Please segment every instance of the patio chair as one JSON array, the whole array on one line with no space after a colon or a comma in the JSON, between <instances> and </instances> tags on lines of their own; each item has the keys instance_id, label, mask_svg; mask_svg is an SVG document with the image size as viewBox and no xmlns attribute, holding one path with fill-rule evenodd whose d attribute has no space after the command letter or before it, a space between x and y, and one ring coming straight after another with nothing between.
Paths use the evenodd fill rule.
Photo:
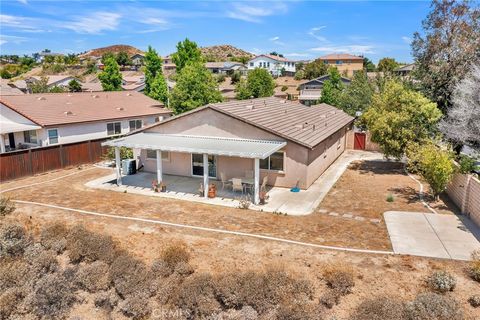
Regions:
<instances>
[{"instance_id":1,"label":"patio chair","mask_svg":"<svg viewBox=\"0 0 480 320\"><path fill-rule=\"evenodd\" d=\"M251 170L246 170L245 173L245 178L254 178L254 172Z\"/></svg>"},{"instance_id":2,"label":"patio chair","mask_svg":"<svg viewBox=\"0 0 480 320\"><path fill-rule=\"evenodd\" d=\"M222 190L224 190L225 186L233 185L232 184L232 182L228 181L224 172L220 172L220 178L222 185Z\"/></svg>"},{"instance_id":3,"label":"patio chair","mask_svg":"<svg viewBox=\"0 0 480 320\"><path fill-rule=\"evenodd\" d=\"M233 178L232 181L232 188L233 192L240 191L242 192L243 195L244 190L243 183L242 185L242 180L237 178Z\"/></svg>"}]
</instances>

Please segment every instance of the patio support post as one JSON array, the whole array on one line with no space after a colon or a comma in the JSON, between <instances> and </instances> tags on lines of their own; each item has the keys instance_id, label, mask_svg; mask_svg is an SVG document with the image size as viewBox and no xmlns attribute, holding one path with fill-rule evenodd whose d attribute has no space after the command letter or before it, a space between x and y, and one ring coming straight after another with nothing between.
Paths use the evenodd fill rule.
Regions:
<instances>
[{"instance_id":1,"label":"patio support post","mask_svg":"<svg viewBox=\"0 0 480 320\"><path fill-rule=\"evenodd\" d=\"M2 135L0 135L0 153L4 153L6 151L5 142L5 137L2 133Z\"/></svg>"},{"instance_id":2,"label":"patio support post","mask_svg":"<svg viewBox=\"0 0 480 320\"><path fill-rule=\"evenodd\" d=\"M117 185L122 185L121 170L121 160L120 151L120 147L115 147L115 151L116 169L117 181Z\"/></svg>"},{"instance_id":3,"label":"patio support post","mask_svg":"<svg viewBox=\"0 0 480 320\"><path fill-rule=\"evenodd\" d=\"M156 156L157 174L157 181L159 184L163 181L162 170L162 151L160 150L156 150Z\"/></svg>"},{"instance_id":4,"label":"patio support post","mask_svg":"<svg viewBox=\"0 0 480 320\"><path fill-rule=\"evenodd\" d=\"M208 173L209 169L208 162L208 154L203 154L203 175L204 193L204 198L208 198Z\"/></svg>"},{"instance_id":5,"label":"patio support post","mask_svg":"<svg viewBox=\"0 0 480 320\"><path fill-rule=\"evenodd\" d=\"M254 203L257 204L258 204L260 200L259 197L259 185L260 175L259 164L259 160L260 159L256 158L254 160Z\"/></svg>"}]
</instances>

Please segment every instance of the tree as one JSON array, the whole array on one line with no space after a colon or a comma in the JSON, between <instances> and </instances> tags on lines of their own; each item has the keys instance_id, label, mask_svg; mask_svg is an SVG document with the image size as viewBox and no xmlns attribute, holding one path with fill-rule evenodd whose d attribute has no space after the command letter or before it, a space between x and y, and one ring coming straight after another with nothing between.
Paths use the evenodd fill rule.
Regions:
<instances>
[{"instance_id":1,"label":"tree","mask_svg":"<svg viewBox=\"0 0 480 320\"><path fill-rule=\"evenodd\" d=\"M186 65L190 63L203 62L202 54L196 43L187 38L182 42L178 42L177 47L177 51L172 56L172 61L175 63L177 72L180 72Z\"/></svg>"},{"instance_id":2,"label":"tree","mask_svg":"<svg viewBox=\"0 0 480 320\"><path fill-rule=\"evenodd\" d=\"M235 84L238 83L241 79L241 73L238 71L234 71L231 76L231 84Z\"/></svg>"},{"instance_id":3,"label":"tree","mask_svg":"<svg viewBox=\"0 0 480 320\"><path fill-rule=\"evenodd\" d=\"M121 66L125 66L132 65L132 61L130 57L127 52L123 51L119 51L121 52L118 52L115 58L116 58L117 63Z\"/></svg>"},{"instance_id":4,"label":"tree","mask_svg":"<svg viewBox=\"0 0 480 320\"><path fill-rule=\"evenodd\" d=\"M363 59L363 67L366 72L372 72L376 71L376 69L375 65L369 58L365 57Z\"/></svg>"},{"instance_id":5,"label":"tree","mask_svg":"<svg viewBox=\"0 0 480 320\"><path fill-rule=\"evenodd\" d=\"M156 100L160 101L164 103L164 105L168 105L168 88L167 83L162 73L158 72L155 77L154 81L151 83L150 90L148 96Z\"/></svg>"},{"instance_id":6,"label":"tree","mask_svg":"<svg viewBox=\"0 0 480 320\"><path fill-rule=\"evenodd\" d=\"M40 79L40 80L29 82L27 85L28 88L31 93L45 93L49 92L49 89L48 84L49 78L44 76L43 75Z\"/></svg>"},{"instance_id":7,"label":"tree","mask_svg":"<svg viewBox=\"0 0 480 320\"><path fill-rule=\"evenodd\" d=\"M463 80L457 84L453 93L453 105L448 111L446 118L440 122L439 127L442 132L445 136L456 144L467 144L480 151L480 63L473 66L471 70Z\"/></svg>"},{"instance_id":8,"label":"tree","mask_svg":"<svg viewBox=\"0 0 480 320\"><path fill-rule=\"evenodd\" d=\"M351 116L355 116L357 112L364 112L370 105L372 101L372 97L375 91L374 85L370 82L367 76L365 71L359 71L354 73L353 78L350 85L346 86L342 92L340 96L339 105L340 108Z\"/></svg>"},{"instance_id":9,"label":"tree","mask_svg":"<svg viewBox=\"0 0 480 320\"><path fill-rule=\"evenodd\" d=\"M80 92L82 91L82 87L80 83L77 80L73 79L68 83L68 90L71 92Z\"/></svg>"},{"instance_id":10,"label":"tree","mask_svg":"<svg viewBox=\"0 0 480 320\"><path fill-rule=\"evenodd\" d=\"M237 94L236 93L236 98L241 100L250 98L269 97L273 95L275 86L275 83L270 73L265 69L260 68L256 68L249 72L246 79L242 79L237 85L235 90Z\"/></svg>"},{"instance_id":11,"label":"tree","mask_svg":"<svg viewBox=\"0 0 480 320\"><path fill-rule=\"evenodd\" d=\"M478 60L480 56L480 7L471 7L469 1L442 0L433 0L432 8L426 19L422 23L424 33L415 32L412 44L412 52L417 64L413 75L420 81L421 89L427 97L436 102L441 110L446 113L452 103L452 93L457 82L463 79L468 70L470 63Z\"/></svg>"},{"instance_id":12,"label":"tree","mask_svg":"<svg viewBox=\"0 0 480 320\"><path fill-rule=\"evenodd\" d=\"M57 85L54 86L48 90L48 92L53 93L61 93L65 92L65 89L63 87L59 86L55 86Z\"/></svg>"},{"instance_id":13,"label":"tree","mask_svg":"<svg viewBox=\"0 0 480 320\"><path fill-rule=\"evenodd\" d=\"M335 106L340 106L340 97L344 88L344 86L337 68L331 67L328 72L329 74L329 79L323 82L322 91L320 99L320 102L328 104Z\"/></svg>"},{"instance_id":14,"label":"tree","mask_svg":"<svg viewBox=\"0 0 480 320\"><path fill-rule=\"evenodd\" d=\"M377 68L379 72L391 72L395 70L399 65L394 58L385 57L385 58L380 59L379 63Z\"/></svg>"},{"instance_id":15,"label":"tree","mask_svg":"<svg viewBox=\"0 0 480 320\"><path fill-rule=\"evenodd\" d=\"M64 60L65 64L72 65L77 64L79 63L79 59L77 55L73 54L68 54L68 55L64 57Z\"/></svg>"},{"instance_id":16,"label":"tree","mask_svg":"<svg viewBox=\"0 0 480 320\"><path fill-rule=\"evenodd\" d=\"M171 94L170 105L176 115L210 103L213 103L222 101L222 97L220 92L218 89L218 85L211 72L207 70L202 62L198 62L194 63L188 63L177 75L176 84Z\"/></svg>"},{"instance_id":17,"label":"tree","mask_svg":"<svg viewBox=\"0 0 480 320\"><path fill-rule=\"evenodd\" d=\"M428 183L435 199L438 200L439 194L445 190L455 171L455 167L453 161L453 153L449 150L444 150L435 145L432 141L425 141L421 144L412 144L407 147L407 155L409 159L409 166L416 169Z\"/></svg>"},{"instance_id":18,"label":"tree","mask_svg":"<svg viewBox=\"0 0 480 320\"><path fill-rule=\"evenodd\" d=\"M145 66L145 88L144 93L148 96L160 101L167 103L167 97L163 95L166 90L168 94L167 85L162 72L162 61L156 50L149 46L144 58Z\"/></svg>"},{"instance_id":19,"label":"tree","mask_svg":"<svg viewBox=\"0 0 480 320\"><path fill-rule=\"evenodd\" d=\"M101 82L104 91L122 91L121 83L122 85L122 76L120 72L119 67L114 57L108 57L105 62L104 70L97 76Z\"/></svg>"},{"instance_id":20,"label":"tree","mask_svg":"<svg viewBox=\"0 0 480 320\"><path fill-rule=\"evenodd\" d=\"M326 64L322 61L318 59L314 61L309 63L307 63L304 67L304 78L309 80L317 78L326 74L328 73Z\"/></svg>"},{"instance_id":21,"label":"tree","mask_svg":"<svg viewBox=\"0 0 480 320\"><path fill-rule=\"evenodd\" d=\"M271 52L270 51L270 55L281 57L285 57L284 56L283 54L280 54L275 51Z\"/></svg>"},{"instance_id":22,"label":"tree","mask_svg":"<svg viewBox=\"0 0 480 320\"><path fill-rule=\"evenodd\" d=\"M425 140L435 133L436 126L442 114L435 104L419 93L411 90L407 90L401 83L390 79L386 84L383 91L373 95L372 99L372 103L362 116L363 122L371 133L371 138L373 142L378 143L385 156L400 159L405 152L408 143L415 142L421 142Z\"/></svg>"},{"instance_id":23,"label":"tree","mask_svg":"<svg viewBox=\"0 0 480 320\"><path fill-rule=\"evenodd\" d=\"M110 52L106 52L102 55L101 59L101 63L105 65L107 60L110 58L112 58L116 59L116 57L114 53L109 51Z\"/></svg>"}]
</instances>

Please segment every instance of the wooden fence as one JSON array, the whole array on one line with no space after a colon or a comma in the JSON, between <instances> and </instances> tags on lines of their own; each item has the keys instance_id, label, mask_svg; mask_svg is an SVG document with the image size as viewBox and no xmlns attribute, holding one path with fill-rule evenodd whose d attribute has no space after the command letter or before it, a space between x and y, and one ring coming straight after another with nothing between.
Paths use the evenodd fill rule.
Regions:
<instances>
[{"instance_id":1,"label":"wooden fence","mask_svg":"<svg viewBox=\"0 0 480 320\"><path fill-rule=\"evenodd\" d=\"M0 181L4 181L32 175L52 170L64 168L77 165L96 162L102 159L102 155L106 152L107 148L100 145L106 139L100 139L45 147L33 148L0 154Z\"/></svg>"}]
</instances>

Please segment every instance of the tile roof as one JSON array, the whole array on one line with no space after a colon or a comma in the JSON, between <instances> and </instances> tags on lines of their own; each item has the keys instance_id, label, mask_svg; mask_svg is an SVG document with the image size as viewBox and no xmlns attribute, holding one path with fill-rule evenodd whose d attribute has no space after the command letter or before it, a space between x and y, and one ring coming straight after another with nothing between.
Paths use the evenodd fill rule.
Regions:
<instances>
[{"instance_id":1,"label":"tile roof","mask_svg":"<svg viewBox=\"0 0 480 320\"><path fill-rule=\"evenodd\" d=\"M327 104L314 105L309 107L301 104L299 102L286 100L273 97L244 100L234 100L226 102L211 104L205 106L172 118L167 119L160 123L144 128L146 129L166 123L202 110L208 108L212 109L269 132L287 140L289 140L312 149L331 135L352 122L355 119L342 111L334 107Z\"/></svg>"},{"instance_id":2,"label":"tile roof","mask_svg":"<svg viewBox=\"0 0 480 320\"><path fill-rule=\"evenodd\" d=\"M9 80L5 79L0 79L0 95L23 95L24 93L12 84L13 85L9 85Z\"/></svg>"},{"instance_id":3,"label":"tile roof","mask_svg":"<svg viewBox=\"0 0 480 320\"><path fill-rule=\"evenodd\" d=\"M266 57L277 61L284 62L294 62L294 60L288 59L287 58L274 55L266 54L261 54L263 55L258 55L251 59L252 60L259 57Z\"/></svg>"},{"instance_id":4,"label":"tile roof","mask_svg":"<svg viewBox=\"0 0 480 320\"><path fill-rule=\"evenodd\" d=\"M43 76L32 76L31 78L35 79L35 80L39 81L44 77L46 77L48 80L47 85L49 85L49 86L58 82L60 82L71 79L76 79L76 77L68 75L47 75Z\"/></svg>"},{"instance_id":5,"label":"tile roof","mask_svg":"<svg viewBox=\"0 0 480 320\"><path fill-rule=\"evenodd\" d=\"M100 121L150 115L164 114L168 114L172 113L157 101L148 97L141 93L132 91L127 92L123 91L115 92L101 92L91 93L87 92L77 93L60 93L38 94L31 94L19 96L0 96L0 103L1 103L39 125L47 126L86 122Z\"/></svg>"},{"instance_id":6,"label":"tile roof","mask_svg":"<svg viewBox=\"0 0 480 320\"><path fill-rule=\"evenodd\" d=\"M362 60L363 62L363 58L358 56L342 53L338 54L330 54L323 56L318 59L322 60Z\"/></svg>"}]
</instances>

